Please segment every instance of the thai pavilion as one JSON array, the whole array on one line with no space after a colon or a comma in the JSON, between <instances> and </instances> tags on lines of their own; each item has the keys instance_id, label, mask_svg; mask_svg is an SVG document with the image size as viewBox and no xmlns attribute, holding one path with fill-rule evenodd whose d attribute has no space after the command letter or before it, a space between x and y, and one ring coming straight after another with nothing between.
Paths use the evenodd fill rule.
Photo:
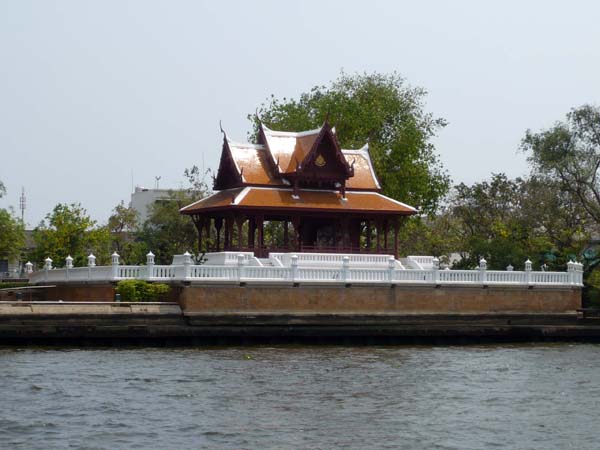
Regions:
<instances>
[{"instance_id":1,"label":"thai pavilion","mask_svg":"<svg viewBox=\"0 0 600 450\"><path fill-rule=\"evenodd\" d=\"M321 128L302 132L285 132L271 130L261 123L258 132L258 144L232 142L225 133L218 172L214 180L215 193L181 209L181 213L192 217L198 231L200 251L253 251L257 257L265 257L270 252L388 253L398 257L398 234L401 218L417 213L415 208L380 194L381 186L376 175L367 145L357 150L341 149L334 129L326 121Z\"/></svg>"}]
</instances>

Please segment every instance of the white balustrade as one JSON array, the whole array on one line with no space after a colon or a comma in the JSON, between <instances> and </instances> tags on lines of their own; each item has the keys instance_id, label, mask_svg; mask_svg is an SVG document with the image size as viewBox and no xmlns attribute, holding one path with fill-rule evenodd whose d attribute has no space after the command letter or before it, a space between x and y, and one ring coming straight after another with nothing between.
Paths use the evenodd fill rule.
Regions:
<instances>
[{"instance_id":1,"label":"white balustrade","mask_svg":"<svg viewBox=\"0 0 600 450\"><path fill-rule=\"evenodd\" d=\"M420 263L431 263L431 269L423 270L399 268L396 260L388 255L368 255L300 254L282 253L270 255L287 264L270 266L255 266L251 253L223 252L222 260L235 260L235 264L210 264L192 265L191 255L186 252L181 259L182 264L154 265L154 256L150 251L145 266L119 265L119 257L115 252L111 257L111 266L95 266L95 257L90 254L87 267L73 267L68 259L65 269L53 269L50 257L45 260L44 269L30 274L30 283L67 282L102 282L126 279L142 279L167 282L185 281L238 283L243 282L257 282L357 284L387 284L468 285L481 286L485 285L548 286L583 286L583 267L580 263L568 262L568 272L555 272L533 271L531 261L526 261L524 271L488 271L486 262L482 259L477 270L440 270L437 258L418 257ZM372 262L366 267L360 267L366 262L366 258Z\"/></svg>"},{"instance_id":2,"label":"white balustrade","mask_svg":"<svg viewBox=\"0 0 600 450\"><path fill-rule=\"evenodd\" d=\"M292 281L292 269L289 267L264 267L248 266L244 268L244 275L242 278L246 280L282 281Z\"/></svg>"},{"instance_id":3,"label":"white balustrade","mask_svg":"<svg viewBox=\"0 0 600 450\"><path fill-rule=\"evenodd\" d=\"M328 266L342 266L345 257L349 257L348 261L350 266L356 266L369 267L378 266L387 267L388 259L394 255L356 254L347 254L319 253L269 253L269 258L274 261L274 265L291 266L292 256L296 255L298 258L298 266L315 266L319 267Z\"/></svg>"},{"instance_id":4,"label":"white balustrade","mask_svg":"<svg viewBox=\"0 0 600 450\"><path fill-rule=\"evenodd\" d=\"M118 277L118 278L123 279L133 279L140 278L140 272L141 266L138 266L127 265L123 266L119 266Z\"/></svg>"}]
</instances>

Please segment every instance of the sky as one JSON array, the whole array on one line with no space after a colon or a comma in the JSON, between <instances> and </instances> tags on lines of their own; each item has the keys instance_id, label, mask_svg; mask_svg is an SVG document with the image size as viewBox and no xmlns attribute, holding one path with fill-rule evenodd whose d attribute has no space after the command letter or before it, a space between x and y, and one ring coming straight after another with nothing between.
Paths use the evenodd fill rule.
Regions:
<instances>
[{"instance_id":1,"label":"sky","mask_svg":"<svg viewBox=\"0 0 600 450\"><path fill-rule=\"evenodd\" d=\"M399 72L411 85L427 89L426 110L449 121L434 141L441 161L455 183L480 181L502 171L511 177L527 175L526 157L518 148L526 129L539 130L551 126L572 108L586 103L600 105L600 3L591 1L451 1L240 1L0 0L0 177L8 191L0 201L0 208L17 207L22 186L27 196L26 223L33 228L58 203L80 202L99 223L104 223L119 201L129 202L133 184L152 188L158 175L161 189L184 186L183 169L196 165L216 169L221 149L220 119L230 138L244 141L251 126L246 116L270 96L294 98L316 85L328 84L341 73Z\"/></svg>"}]
</instances>

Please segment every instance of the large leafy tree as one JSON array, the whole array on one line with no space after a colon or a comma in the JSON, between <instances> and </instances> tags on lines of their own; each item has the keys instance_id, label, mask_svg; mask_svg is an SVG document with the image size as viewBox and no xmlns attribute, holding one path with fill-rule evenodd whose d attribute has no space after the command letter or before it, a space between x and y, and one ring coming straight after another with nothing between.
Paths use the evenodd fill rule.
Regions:
<instances>
[{"instance_id":1,"label":"large leafy tree","mask_svg":"<svg viewBox=\"0 0 600 450\"><path fill-rule=\"evenodd\" d=\"M68 255L73 257L75 266L83 266L87 264L87 256L92 252L97 258L97 264L105 264L109 262L110 248L110 235L107 228L97 226L96 221L92 220L85 209L78 203L72 204L58 204L33 231L33 239L35 243L35 247L30 254L31 261L35 261L41 266L45 258L49 256L57 267L63 266Z\"/></svg>"},{"instance_id":2,"label":"large leafy tree","mask_svg":"<svg viewBox=\"0 0 600 450\"><path fill-rule=\"evenodd\" d=\"M570 111L565 120L558 122L551 128L537 132L527 131L526 135L522 142L522 148L528 154L529 160L535 173L559 183L562 190L572 195L595 223L600 225L600 108L589 105L585 105Z\"/></svg>"},{"instance_id":3,"label":"large leafy tree","mask_svg":"<svg viewBox=\"0 0 600 450\"><path fill-rule=\"evenodd\" d=\"M25 242L23 226L22 222L17 218L15 216L12 210L0 209L0 258L8 258L10 259L17 258L20 254ZM0 198L4 196L6 192L4 184L0 180Z\"/></svg>"},{"instance_id":4,"label":"large leafy tree","mask_svg":"<svg viewBox=\"0 0 600 450\"><path fill-rule=\"evenodd\" d=\"M21 251L24 246L24 236L23 225L20 219L15 217L11 210L4 209L0 209L0 258L6 258L11 259L19 257Z\"/></svg>"},{"instance_id":5,"label":"large leafy tree","mask_svg":"<svg viewBox=\"0 0 600 450\"><path fill-rule=\"evenodd\" d=\"M385 194L418 207L425 213L434 213L449 186L449 177L443 169L431 140L446 122L427 113L424 108L425 90L409 86L399 74L366 74L348 75L343 73L328 86L316 86L296 99L278 99L273 96L257 110L261 119L267 126L284 131L298 131L320 127L327 116L330 123L336 127L337 135L343 148L360 148L368 141L372 157ZM255 138L259 125L259 118L252 114L248 118L253 122Z\"/></svg>"},{"instance_id":6,"label":"large leafy tree","mask_svg":"<svg viewBox=\"0 0 600 450\"><path fill-rule=\"evenodd\" d=\"M457 267L471 268L477 266L480 257L486 258L489 268L501 270L510 264L521 269L525 260L529 258L539 267L544 264L550 268L563 268L567 261L580 253L587 240L581 209L569 194L561 190L559 185L550 180L533 177L526 180L518 178L513 180L509 179L503 174L493 174L491 180L477 183L470 186L463 184L456 186L451 197L448 213L453 219L453 228L451 234L459 236L457 241L462 258Z\"/></svg>"},{"instance_id":7,"label":"large leafy tree","mask_svg":"<svg viewBox=\"0 0 600 450\"><path fill-rule=\"evenodd\" d=\"M171 264L173 255L196 250L198 240L197 232L191 219L179 213L180 209L197 200L186 191L171 191L166 199L156 202L150 206L150 215L138 233L138 238L144 247L144 251L152 251L156 256L155 261L159 264Z\"/></svg>"},{"instance_id":8,"label":"large leafy tree","mask_svg":"<svg viewBox=\"0 0 600 450\"><path fill-rule=\"evenodd\" d=\"M137 264L143 260L143 253L144 247L137 239L138 217L139 215L137 211L130 207L125 206L123 201L114 208L112 213L108 220L107 226L110 233L111 245L111 250L117 252L121 257L121 262L128 264Z\"/></svg>"}]
</instances>

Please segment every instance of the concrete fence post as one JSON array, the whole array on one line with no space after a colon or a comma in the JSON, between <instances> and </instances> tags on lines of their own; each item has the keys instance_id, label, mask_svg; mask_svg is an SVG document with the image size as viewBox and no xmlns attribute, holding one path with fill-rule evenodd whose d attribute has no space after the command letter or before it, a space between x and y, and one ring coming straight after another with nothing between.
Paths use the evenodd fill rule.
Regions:
<instances>
[{"instance_id":1,"label":"concrete fence post","mask_svg":"<svg viewBox=\"0 0 600 450\"><path fill-rule=\"evenodd\" d=\"M340 276L342 282L346 283L348 281L349 275L350 257L346 255L342 258L341 278Z\"/></svg>"},{"instance_id":2,"label":"concrete fence post","mask_svg":"<svg viewBox=\"0 0 600 450\"><path fill-rule=\"evenodd\" d=\"M150 250L146 256L146 264L147 266L146 279L150 279L154 277L155 256Z\"/></svg>"},{"instance_id":3,"label":"concrete fence post","mask_svg":"<svg viewBox=\"0 0 600 450\"><path fill-rule=\"evenodd\" d=\"M438 258L434 257L432 261L433 277L433 281L435 285L438 285L440 280L439 271L440 266L440 262Z\"/></svg>"},{"instance_id":4,"label":"concrete fence post","mask_svg":"<svg viewBox=\"0 0 600 450\"><path fill-rule=\"evenodd\" d=\"M486 284L487 282L487 261L482 257L479 262L479 268L480 280L481 284Z\"/></svg>"},{"instance_id":5,"label":"concrete fence post","mask_svg":"<svg viewBox=\"0 0 600 450\"><path fill-rule=\"evenodd\" d=\"M510 264L506 267L506 271L511 272L513 272L514 271L514 267Z\"/></svg>"},{"instance_id":6,"label":"concrete fence post","mask_svg":"<svg viewBox=\"0 0 600 450\"><path fill-rule=\"evenodd\" d=\"M33 273L33 265L29 260L25 265L25 271L28 275L29 274Z\"/></svg>"},{"instance_id":7,"label":"concrete fence post","mask_svg":"<svg viewBox=\"0 0 600 450\"><path fill-rule=\"evenodd\" d=\"M292 281L295 283L297 279L298 275L298 256L294 254L294 255L291 256L291 265Z\"/></svg>"},{"instance_id":8,"label":"concrete fence post","mask_svg":"<svg viewBox=\"0 0 600 450\"><path fill-rule=\"evenodd\" d=\"M572 260L569 260L567 263L568 283L572 285L575 284L575 277L574 268L574 264Z\"/></svg>"},{"instance_id":9,"label":"concrete fence post","mask_svg":"<svg viewBox=\"0 0 600 450\"><path fill-rule=\"evenodd\" d=\"M112 279L117 279L119 276L119 266L120 262L119 260L120 256L115 250L111 256L111 275Z\"/></svg>"},{"instance_id":10,"label":"concrete fence post","mask_svg":"<svg viewBox=\"0 0 600 450\"><path fill-rule=\"evenodd\" d=\"M44 262L45 262L44 267L44 272L45 270L44 277L44 281L48 281L48 273L52 268L52 264L53 260L49 257L47 257Z\"/></svg>"},{"instance_id":11,"label":"concrete fence post","mask_svg":"<svg viewBox=\"0 0 600 450\"><path fill-rule=\"evenodd\" d=\"M187 279L191 277L191 268L192 260L191 255L187 250L183 255L183 259L184 271L183 275L184 279Z\"/></svg>"},{"instance_id":12,"label":"concrete fence post","mask_svg":"<svg viewBox=\"0 0 600 450\"><path fill-rule=\"evenodd\" d=\"M92 278L92 273L93 269L96 265L96 259L95 255L92 254L94 253L90 253L90 254L88 257L88 280L91 280Z\"/></svg>"},{"instance_id":13,"label":"concrete fence post","mask_svg":"<svg viewBox=\"0 0 600 450\"><path fill-rule=\"evenodd\" d=\"M239 283L244 276L244 255L242 254L238 254L237 257L237 280Z\"/></svg>"},{"instance_id":14,"label":"concrete fence post","mask_svg":"<svg viewBox=\"0 0 600 450\"><path fill-rule=\"evenodd\" d=\"M70 271L73 267L73 259L69 254L65 259L65 276L67 281L69 281L70 277Z\"/></svg>"},{"instance_id":15,"label":"concrete fence post","mask_svg":"<svg viewBox=\"0 0 600 450\"><path fill-rule=\"evenodd\" d=\"M531 284L531 279L532 263L528 258L525 262L525 284L527 284L527 285Z\"/></svg>"},{"instance_id":16,"label":"concrete fence post","mask_svg":"<svg viewBox=\"0 0 600 450\"><path fill-rule=\"evenodd\" d=\"M387 275L389 283L393 282L394 277L395 263L395 258L390 256L388 259L388 268Z\"/></svg>"},{"instance_id":17,"label":"concrete fence post","mask_svg":"<svg viewBox=\"0 0 600 450\"><path fill-rule=\"evenodd\" d=\"M572 275L573 279L573 283L576 285L583 285L583 264L576 262L578 261L573 261L573 271Z\"/></svg>"}]
</instances>

